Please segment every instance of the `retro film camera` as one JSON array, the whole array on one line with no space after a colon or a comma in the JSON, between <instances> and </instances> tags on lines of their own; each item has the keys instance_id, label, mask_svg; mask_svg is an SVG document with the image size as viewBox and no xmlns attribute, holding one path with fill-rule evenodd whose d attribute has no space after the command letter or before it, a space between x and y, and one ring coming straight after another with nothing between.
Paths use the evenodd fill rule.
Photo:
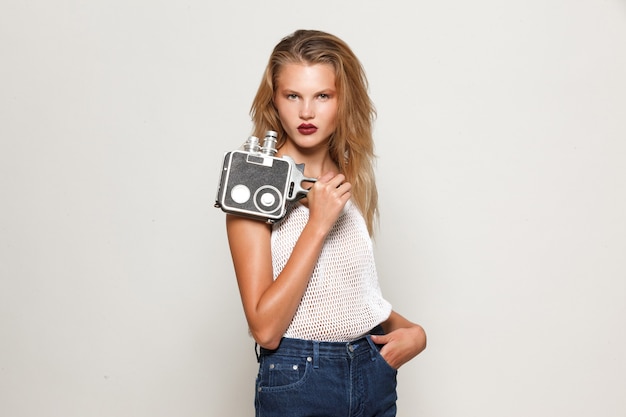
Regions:
<instances>
[{"instance_id":1,"label":"retro film camera","mask_svg":"<svg viewBox=\"0 0 626 417\"><path fill-rule=\"evenodd\" d=\"M252 136L243 144L242 149L232 151L225 154L215 203L215 207L220 208L225 212L261 220L271 224L276 222L285 216L288 202L293 202L305 196L309 191L301 186L302 181L315 182L315 178L308 178L303 175L304 164L296 164L290 156L275 157L277 132L273 131L267 131L261 147L257 137Z\"/></svg>"}]
</instances>

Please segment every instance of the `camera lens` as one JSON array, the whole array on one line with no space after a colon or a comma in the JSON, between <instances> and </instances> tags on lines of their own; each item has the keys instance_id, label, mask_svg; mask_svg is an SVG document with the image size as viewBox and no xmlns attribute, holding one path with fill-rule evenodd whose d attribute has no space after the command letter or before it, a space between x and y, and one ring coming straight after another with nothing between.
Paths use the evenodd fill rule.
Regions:
<instances>
[{"instance_id":1,"label":"camera lens","mask_svg":"<svg viewBox=\"0 0 626 417\"><path fill-rule=\"evenodd\" d=\"M277 136L277 132L273 131L267 131L264 139L263 146L261 149L263 153L267 155L272 156L277 152L276 147Z\"/></svg>"},{"instance_id":2,"label":"camera lens","mask_svg":"<svg viewBox=\"0 0 626 417\"><path fill-rule=\"evenodd\" d=\"M259 140L258 138L254 136L250 136L246 141L244 144L244 150L250 152L258 152L260 148L259 144Z\"/></svg>"}]
</instances>

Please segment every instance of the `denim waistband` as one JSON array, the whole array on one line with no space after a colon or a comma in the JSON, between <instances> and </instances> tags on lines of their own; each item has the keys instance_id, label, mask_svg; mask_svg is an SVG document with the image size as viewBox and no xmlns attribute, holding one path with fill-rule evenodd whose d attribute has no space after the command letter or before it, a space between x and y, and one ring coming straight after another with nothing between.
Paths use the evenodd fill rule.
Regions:
<instances>
[{"instance_id":1,"label":"denim waistband","mask_svg":"<svg viewBox=\"0 0 626 417\"><path fill-rule=\"evenodd\" d=\"M383 335L384 332L380 324L371 330L364 336L356 340L347 342L328 342L298 339L286 338L282 339L278 348L274 350L271 350L260 347L257 359L260 360L260 357L273 354L290 355L311 358L315 367L317 367L320 357L331 358L353 357L367 353L377 349L375 344L371 340L370 335Z\"/></svg>"}]
</instances>

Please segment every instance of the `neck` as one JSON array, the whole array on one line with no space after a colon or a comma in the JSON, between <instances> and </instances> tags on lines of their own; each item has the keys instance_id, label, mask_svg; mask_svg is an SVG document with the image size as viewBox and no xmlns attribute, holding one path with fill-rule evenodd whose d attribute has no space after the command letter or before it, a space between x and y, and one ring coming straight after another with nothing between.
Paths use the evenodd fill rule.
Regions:
<instances>
[{"instance_id":1,"label":"neck","mask_svg":"<svg viewBox=\"0 0 626 417\"><path fill-rule=\"evenodd\" d=\"M294 159L297 164L304 164L304 175L308 177L317 178L325 173L330 172L339 173L338 167L332 159L327 148L312 150L307 149L302 150L287 143L278 150L278 156L282 156L287 155Z\"/></svg>"}]
</instances>

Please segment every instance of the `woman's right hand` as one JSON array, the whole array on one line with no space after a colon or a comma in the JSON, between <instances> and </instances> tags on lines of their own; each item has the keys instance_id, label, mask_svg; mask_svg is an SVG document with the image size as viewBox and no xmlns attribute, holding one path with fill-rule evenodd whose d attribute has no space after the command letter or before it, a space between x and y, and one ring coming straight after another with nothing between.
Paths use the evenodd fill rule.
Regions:
<instances>
[{"instance_id":1,"label":"woman's right hand","mask_svg":"<svg viewBox=\"0 0 626 417\"><path fill-rule=\"evenodd\" d=\"M314 184L309 191L307 197L309 212L309 224L316 226L325 236L329 233L341 213L347 202L351 197L351 184L345 181L345 176L342 174L336 174L332 172L328 172L321 176Z\"/></svg>"}]
</instances>

